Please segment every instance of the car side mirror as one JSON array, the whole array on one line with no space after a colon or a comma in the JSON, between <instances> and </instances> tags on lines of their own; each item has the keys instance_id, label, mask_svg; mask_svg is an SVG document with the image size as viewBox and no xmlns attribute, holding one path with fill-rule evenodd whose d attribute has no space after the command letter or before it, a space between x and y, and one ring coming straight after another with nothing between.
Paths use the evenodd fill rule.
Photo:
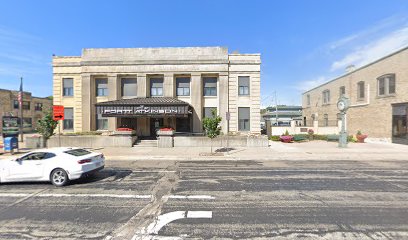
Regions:
<instances>
[{"instance_id":1,"label":"car side mirror","mask_svg":"<svg viewBox=\"0 0 408 240\"><path fill-rule=\"evenodd\" d=\"M20 158L15 159L16 162L21 162L23 160Z\"/></svg>"}]
</instances>

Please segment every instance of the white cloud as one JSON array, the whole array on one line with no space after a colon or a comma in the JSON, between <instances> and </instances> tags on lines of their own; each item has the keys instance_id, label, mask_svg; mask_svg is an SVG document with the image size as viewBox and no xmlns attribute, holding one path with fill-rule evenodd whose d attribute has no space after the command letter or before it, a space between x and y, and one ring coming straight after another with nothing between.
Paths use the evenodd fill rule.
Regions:
<instances>
[{"instance_id":1,"label":"white cloud","mask_svg":"<svg viewBox=\"0 0 408 240\"><path fill-rule=\"evenodd\" d=\"M345 69L347 66L352 65L361 66L385 56L402 48L408 46L408 27L406 26L402 28L393 32L387 36L372 41L367 44L363 45L356 46L352 51L342 58L332 63L331 67L331 71L335 71L341 69Z\"/></svg>"},{"instance_id":2,"label":"white cloud","mask_svg":"<svg viewBox=\"0 0 408 240\"><path fill-rule=\"evenodd\" d=\"M300 82L297 86L295 86L296 89L303 92L309 90L318 86L328 81L328 78L324 76L320 76L316 78L311 80L308 80Z\"/></svg>"}]
</instances>

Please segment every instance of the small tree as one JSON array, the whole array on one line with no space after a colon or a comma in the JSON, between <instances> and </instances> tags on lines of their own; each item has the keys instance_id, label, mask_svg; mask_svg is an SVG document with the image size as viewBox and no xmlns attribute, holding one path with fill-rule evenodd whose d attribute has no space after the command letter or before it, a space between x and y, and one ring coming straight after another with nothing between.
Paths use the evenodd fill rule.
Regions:
<instances>
[{"instance_id":1,"label":"small tree","mask_svg":"<svg viewBox=\"0 0 408 240\"><path fill-rule=\"evenodd\" d=\"M38 133L42 135L43 145L45 147L47 147L47 142L49 138L55 134L54 131L56 128L58 124L58 121L54 120L51 111L47 111L49 112L46 112L42 119L38 120L36 129L38 132Z\"/></svg>"},{"instance_id":2,"label":"small tree","mask_svg":"<svg viewBox=\"0 0 408 240\"><path fill-rule=\"evenodd\" d=\"M203 126L205 130L206 135L211 139L211 154L213 151L212 152L213 139L215 138L219 135L220 135L221 130L221 126L219 126L220 123L222 119L220 116L217 116L216 111L214 108L211 112L212 116L213 117L205 117L203 120Z\"/></svg>"}]
</instances>

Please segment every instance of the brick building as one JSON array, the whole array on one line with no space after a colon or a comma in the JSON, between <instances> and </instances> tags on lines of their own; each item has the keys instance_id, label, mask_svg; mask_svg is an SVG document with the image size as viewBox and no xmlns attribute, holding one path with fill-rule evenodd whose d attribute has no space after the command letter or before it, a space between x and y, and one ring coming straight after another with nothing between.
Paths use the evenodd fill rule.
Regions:
<instances>
[{"instance_id":1,"label":"brick building","mask_svg":"<svg viewBox=\"0 0 408 240\"><path fill-rule=\"evenodd\" d=\"M319 126L335 126L338 124L339 112L336 106L337 101L342 94L349 98L351 106L347 112L346 121L349 134L355 134L359 130L369 135L369 138L378 139L400 143L408 143L408 134L407 130L408 110L408 47L400 50L357 69L349 68L347 73L330 81L303 93L302 97L303 117L304 125L313 126L313 121L318 121Z\"/></svg>"},{"instance_id":2,"label":"brick building","mask_svg":"<svg viewBox=\"0 0 408 240\"><path fill-rule=\"evenodd\" d=\"M23 112L24 124L23 124L25 132L30 132L36 129L37 121L43 117L45 111L50 110L52 105L52 100L48 98L35 97L29 92L24 92L23 95L23 106L22 104ZM19 112L19 106L18 97L19 91L0 89L0 117L7 116L16 116L20 117ZM0 124L0 132L2 132L2 124Z\"/></svg>"}]
</instances>

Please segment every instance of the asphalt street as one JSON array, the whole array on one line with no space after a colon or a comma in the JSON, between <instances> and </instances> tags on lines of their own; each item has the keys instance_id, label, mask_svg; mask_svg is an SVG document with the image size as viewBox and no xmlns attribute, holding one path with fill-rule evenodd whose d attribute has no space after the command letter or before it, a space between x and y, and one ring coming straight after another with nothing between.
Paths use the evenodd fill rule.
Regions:
<instances>
[{"instance_id":1,"label":"asphalt street","mask_svg":"<svg viewBox=\"0 0 408 240\"><path fill-rule=\"evenodd\" d=\"M58 188L48 183L21 183L0 185L0 239L274 239L408 239L408 162L402 161L229 161L222 160L200 161L150 161L108 161L105 169L93 177L72 182L69 186Z\"/></svg>"}]
</instances>

